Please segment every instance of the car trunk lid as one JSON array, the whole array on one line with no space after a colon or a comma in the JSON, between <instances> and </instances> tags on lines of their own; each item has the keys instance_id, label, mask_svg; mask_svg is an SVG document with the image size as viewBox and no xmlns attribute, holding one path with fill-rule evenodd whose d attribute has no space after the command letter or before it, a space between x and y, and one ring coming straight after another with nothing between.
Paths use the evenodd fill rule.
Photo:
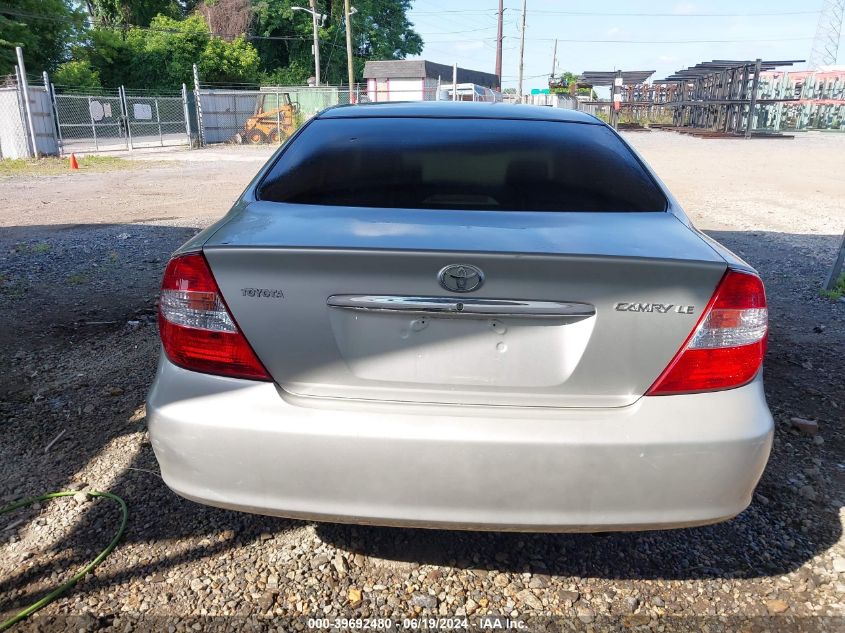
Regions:
<instances>
[{"instance_id":1,"label":"car trunk lid","mask_svg":"<svg viewBox=\"0 0 845 633\"><path fill-rule=\"evenodd\" d=\"M306 396L390 401L556 407L613 407L630 405L644 393L688 337L727 265L694 231L670 213L576 213L362 209L258 202L240 206L205 245L204 251L233 317L279 386L289 393ZM473 292L453 292L439 283L437 274L446 267L462 265L480 270L485 281Z\"/></svg>"}]
</instances>

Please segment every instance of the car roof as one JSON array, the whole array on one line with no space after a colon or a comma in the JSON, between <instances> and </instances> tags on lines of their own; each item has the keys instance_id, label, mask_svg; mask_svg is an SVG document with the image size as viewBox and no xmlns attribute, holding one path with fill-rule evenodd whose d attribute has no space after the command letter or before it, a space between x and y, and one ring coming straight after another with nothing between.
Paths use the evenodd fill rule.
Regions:
<instances>
[{"instance_id":1,"label":"car roof","mask_svg":"<svg viewBox=\"0 0 845 633\"><path fill-rule=\"evenodd\" d=\"M442 101L422 101L420 102L392 102L368 103L357 105L343 105L329 108L320 113L317 118L326 119L349 118L457 118L535 120L605 125L602 121L586 113L568 109L517 104L478 102Z\"/></svg>"}]
</instances>

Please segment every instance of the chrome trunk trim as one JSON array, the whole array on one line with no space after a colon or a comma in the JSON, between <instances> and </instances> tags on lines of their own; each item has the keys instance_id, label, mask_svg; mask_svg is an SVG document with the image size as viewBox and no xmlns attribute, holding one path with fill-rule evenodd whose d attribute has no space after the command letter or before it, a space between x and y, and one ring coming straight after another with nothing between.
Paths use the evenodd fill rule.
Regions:
<instances>
[{"instance_id":1,"label":"chrome trunk trim","mask_svg":"<svg viewBox=\"0 0 845 633\"><path fill-rule=\"evenodd\" d=\"M464 317L511 317L556 319L567 318L586 318L595 315L595 306L584 303L523 300L466 298L418 296L374 295L332 295L327 300L327 305L336 308L372 312L433 315Z\"/></svg>"}]
</instances>

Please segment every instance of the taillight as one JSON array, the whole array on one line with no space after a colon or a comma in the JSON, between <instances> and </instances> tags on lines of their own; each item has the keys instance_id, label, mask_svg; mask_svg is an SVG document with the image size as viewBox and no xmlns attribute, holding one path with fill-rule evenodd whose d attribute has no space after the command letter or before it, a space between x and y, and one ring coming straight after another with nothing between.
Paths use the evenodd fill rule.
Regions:
<instances>
[{"instance_id":1,"label":"taillight","mask_svg":"<svg viewBox=\"0 0 845 633\"><path fill-rule=\"evenodd\" d=\"M162 284L159 306L159 327L161 340L166 354L173 363L189 370L224 376L270 381L271 378L232 318L204 256L198 252L174 257L167 265Z\"/></svg>"},{"instance_id":2,"label":"taillight","mask_svg":"<svg viewBox=\"0 0 845 633\"><path fill-rule=\"evenodd\" d=\"M694 330L675 357L648 391L646 395L664 395L721 390L742 386L751 381L760 369L766 349L768 325L768 314L764 287L759 277L753 274L729 269L724 276Z\"/></svg>"}]
</instances>

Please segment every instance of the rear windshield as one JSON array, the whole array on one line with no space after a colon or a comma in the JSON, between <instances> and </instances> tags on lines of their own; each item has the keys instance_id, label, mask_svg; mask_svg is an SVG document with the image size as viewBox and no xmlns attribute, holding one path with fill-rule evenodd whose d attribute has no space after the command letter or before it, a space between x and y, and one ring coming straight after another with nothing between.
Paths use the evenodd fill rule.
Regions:
<instances>
[{"instance_id":1,"label":"rear windshield","mask_svg":"<svg viewBox=\"0 0 845 633\"><path fill-rule=\"evenodd\" d=\"M427 209L470 209L520 211L664 211L667 200L627 146L606 126L565 122L489 119L395 118L322 118L312 121L283 152L259 187L260 200L313 205Z\"/></svg>"}]
</instances>

